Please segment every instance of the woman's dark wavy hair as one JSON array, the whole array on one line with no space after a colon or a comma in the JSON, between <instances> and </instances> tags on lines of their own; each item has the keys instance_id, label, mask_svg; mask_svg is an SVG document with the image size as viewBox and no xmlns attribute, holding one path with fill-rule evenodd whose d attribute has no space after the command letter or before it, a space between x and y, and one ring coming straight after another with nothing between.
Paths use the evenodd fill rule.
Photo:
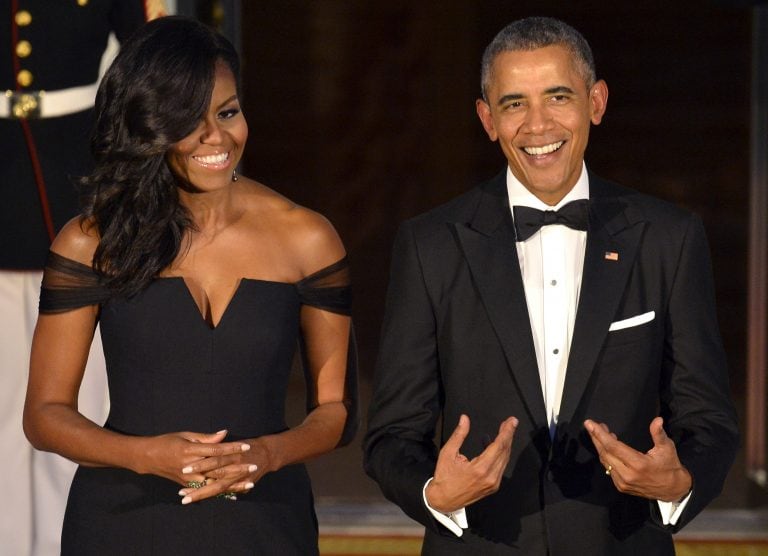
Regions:
<instances>
[{"instance_id":1,"label":"woman's dark wavy hair","mask_svg":"<svg viewBox=\"0 0 768 556\"><path fill-rule=\"evenodd\" d=\"M81 179L83 219L93 219L100 237L93 263L95 271L102 276L105 284L118 294L131 295L141 290L178 256L187 230L194 226L188 214L179 201L176 181L166 162L166 154L172 145L191 133L199 124L208 109L214 84L216 62L223 61L238 77L239 65L237 54L229 41L209 27L192 19L173 16L157 19L146 24L125 42L102 80L96 99L96 120L90 146L96 163L93 173Z\"/></svg>"}]
</instances>

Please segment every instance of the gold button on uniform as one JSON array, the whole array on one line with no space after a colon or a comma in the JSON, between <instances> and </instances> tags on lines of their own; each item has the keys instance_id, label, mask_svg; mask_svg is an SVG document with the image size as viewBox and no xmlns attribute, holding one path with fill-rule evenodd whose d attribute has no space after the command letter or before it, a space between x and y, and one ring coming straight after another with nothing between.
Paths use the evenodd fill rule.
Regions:
<instances>
[{"instance_id":1,"label":"gold button on uniform","mask_svg":"<svg viewBox=\"0 0 768 556\"><path fill-rule=\"evenodd\" d=\"M77 0L77 4L80 6L85 6L88 4L88 0Z\"/></svg>"},{"instance_id":2,"label":"gold button on uniform","mask_svg":"<svg viewBox=\"0 0 768 556\"><path fill-rule=\"evenodd\" d=\"M21 58L26 58L31 54L32 50L31 43L25 40L17 42L16 49L16 54Z\"/></svg>"},{"instance_id":3,"label":"gold button on uniform","mask_svg":"<svg viewBox=\"0 0 768 556\"><path fill-rule=\"evenodd\" d=\"M15 15L15 21L17 25L22 27L30 24L32 20L32 16L29 12L25 10L20 10Z\"/></svg>"},{"instance_id":4,"label":"gold button on uniform","mask_svg":"<svg viewBox=\"0 0 768 556\"><path fill-rule=\"evenodd\" d=\"M33 81L33 77L32 73L27 70L21 70L17 75L17 82L20 86L25 87L29 87Z\"/></svg>"}]
</instances>

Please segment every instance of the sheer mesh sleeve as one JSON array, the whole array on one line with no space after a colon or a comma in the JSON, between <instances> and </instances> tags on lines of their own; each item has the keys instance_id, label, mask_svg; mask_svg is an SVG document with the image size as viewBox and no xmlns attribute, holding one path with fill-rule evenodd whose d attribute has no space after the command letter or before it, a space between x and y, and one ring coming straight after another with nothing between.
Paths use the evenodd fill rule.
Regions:
<instances>
[{"instance_id":1,"label":"sheer mesh sleeve","mask_svg":"<svg viewBox=\"0 0 768 556\"><path fill-rule=\"evenodd\" d=\"M40 313L45 314L59 313L86 306L99 304L109 298L109 290L102 285L98 276L91 267L49 251L43 276L39 307Z\"/></svg>"},{"instance_id":2,"label":"sheer mesh sleeve","mask_svg":"<svg viewBox=\"0 0 768 556\"><path fill-rule=\"evenodd\" d=\"M301 302L306 305L347 316L351 315L351 290L348 258L345 257L339 261L305 278L296 284ZM347 410L347 417L338 446L346 445L354 438L360 423L360 415L358 385L358 359L354 327L350 325L350 332L345 379L345 389L343 402ZM306 344L301 340L301 356L307 384L307 412L313 410L315 397L309 370L308 356Z\"/></svg>"},{"instance_id":3,"label":"sheer mesh sleeve","mask_svg":"<svg viewBox=\"0 0 768 556\"><path fill-rule=\"evenodd\" d=\"M345 255L343 259L308 276L296 283L301 303L332 312L349 316L351 312L351 290L348 259Z\"/></svg>"}]
</instances>

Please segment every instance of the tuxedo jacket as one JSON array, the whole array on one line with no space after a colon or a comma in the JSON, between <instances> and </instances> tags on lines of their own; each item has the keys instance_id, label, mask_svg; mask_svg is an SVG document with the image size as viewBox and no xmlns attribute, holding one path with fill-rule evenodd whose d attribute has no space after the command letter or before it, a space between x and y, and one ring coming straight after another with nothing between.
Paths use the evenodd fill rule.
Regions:
<instances>
[{"instance_id":1,"label":"tuxedo jacket","mask_svg":"<svg viewBox=\"0 0 768 556\"><path fill-rule=\"evenodd\" d=\"M674 554L671 533L683 526L719 493L738 445L738 431L729 389L725 357L717 325L710 258L702 224L697 216L667 203L590 175L590 212L583 276L555 438L549 432L503 171L499 176L438 208L402 224L396 238L367 434L364 443L366 471L380 486L385 496L426 527L424 554L563 554ZM519 419L510 457L498 492L466 508L470 528L460 538L438 524L424 505L421 489L434 472L438 449L450 435L463 412L471 418L470 431L461 452L475 458L496 435L501 421L512 415ZM605 472L583 423L586 418L606 423L621 441L644 453L653 446L648 427L655 416L664 416L665 427L694 482L692 497L674 528L662 526L656 502L619 493Z\"/></svg>"}]
</instances>

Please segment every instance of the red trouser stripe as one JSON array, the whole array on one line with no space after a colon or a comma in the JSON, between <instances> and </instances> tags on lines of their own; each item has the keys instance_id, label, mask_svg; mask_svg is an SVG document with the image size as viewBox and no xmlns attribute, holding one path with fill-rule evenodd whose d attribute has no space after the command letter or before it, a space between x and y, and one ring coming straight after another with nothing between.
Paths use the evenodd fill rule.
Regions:
<instances>
[{"instance_id":1,"label":"red trouser stripe","mask_svg":"<svg viewBox=\"0 0 768 556\"><path fill-rule=\"evenodd\" d=\"M50 241L52 242L55 236L55 231L41 165L40 164L35 143L29 122L25 119L19 119L29 154L40 201L42 215ZM12 0L11 5L11 49L13 61L14 75L17 75L20 70L20 62L16 54L16 45L18 41L18 31L15 16L18 10L18 0ZM18 83L16 83L16 90L20 90Z\"/></svg>"}]
</instances>

